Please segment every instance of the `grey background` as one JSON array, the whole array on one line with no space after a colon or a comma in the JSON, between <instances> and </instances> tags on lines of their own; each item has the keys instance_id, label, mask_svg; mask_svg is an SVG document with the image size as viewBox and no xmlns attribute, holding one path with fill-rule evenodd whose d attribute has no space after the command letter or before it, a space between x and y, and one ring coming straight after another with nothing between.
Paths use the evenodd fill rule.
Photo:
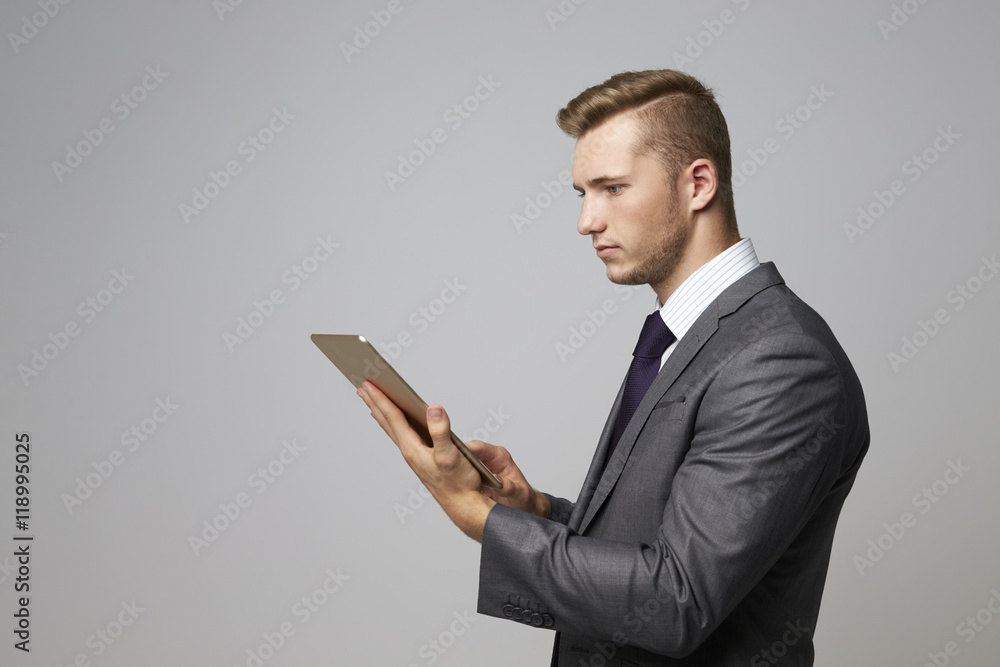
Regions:
<instances>
[{"instance_id":1,"label":"grey background","mask_svg":"<svg viewBox=\"0 0 1000 667\"><path fill-rule=\"evenodd\" d=\"M960 632L1000 587L996 530L997 332L1000 280L975 283L982 261L1000 250L995 212L987 205L997 173L996 4L981 2L715 2L401 2L401 10L349 61L342 50L389 2L246 1L223 12L211 2L69 2L48 18L38 1L15 0L0 9L2 83L0 269L2 427L0 593L4 664L69 665L81 654L94 665L242 665L286 621L294 631L264 665L547 665L552 633L483 617L455 623L476 606L478 551L429 500L348 384L308 341L313 332L361 332L383 347L403 332L413 336L394 363L426 399L447 406L457 434L506 445L536 487L574 499L654 293L646 287L616 290L575 225L580 206L568 189L547 200L543 195L571 161L573 145L553 124L554 113L577 93L620 70L681 66L715 88L729 122L737 167L773 137L779 147L735 193L741 231L834 329L862 377L870 410L873 444L840 520L817 635L817 664L924 664L955 641L951 664L992 666L1000 649L1000 622ZM13 650L14 434L32 435L32 652ZM276 288L286 299L243 344L228 347L224 337ZM179 211L231 159L242 171L188 224ZM52 166L105 118L116 126L61 182ZM447 138L393 192L384 178L437 127ZM189 542L242 492L253 502L197 555ZM123 269L135 278L89 324L77 308ZM897 178L907 189L861 236L844 231ZM149 66L168 74L124 120L111 109L115 99L141 84ZM960 137L914 182L903 166L949 128ZM319 237L340 245L296 290L282 276L312 253ZM167 399L179 407L133 452L120 439ZM295 116L250 163L237 147L268 125L276 108ZM124 461L86 499L68 509L65 498L117 449ZM250 478L294 439L302 450L259 495ZM617 307L572 355L556 352L607 298ZM36 376L20 371L71 321L81 328ZM480 76L500 84L457 128L444 114L476 91ZM889 361L939 309L948 317L904 365ZM144 611L98 656L98 636L132 601ZM305 622L294 605L326 582L331 569L341 584ZM798 109L808 119L788 138L775 124ZM980 290L960 307L950 291L972 279ZM526 198L546 205L518 231L511 215L526 215ZM448 280L464 288L442 312L437 302ZM833 95L809 113L798 108L823 86ZM905 6L913 13L896 31L879 29ZM876 563L858 564L879 540L890 547ZM969 468L953 485L942 480L950 461ZM906 511L915 519L899 538L888 530ZM914 497L938 481L937 503ZM490 410L508 415L491 434ZM439 313L421 325L420 307ZM14 45L10 32L33 36Z\"/></svg>"}]
</instances>

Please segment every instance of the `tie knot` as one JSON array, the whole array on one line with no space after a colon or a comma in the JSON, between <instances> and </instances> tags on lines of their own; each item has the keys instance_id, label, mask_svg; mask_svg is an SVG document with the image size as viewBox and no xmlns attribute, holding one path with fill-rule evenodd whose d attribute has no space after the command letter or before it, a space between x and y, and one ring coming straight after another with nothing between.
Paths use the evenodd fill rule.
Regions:
<instances>
[{"instance_id":1,"label":"tie knot","mask_svg":"<svg viewBox=\"0 0 1000 667\"><path fill-rule=\"evenodd\" d=\"M659 311L655 311L646 318L633 354L634 357L651 358L659 358L676 338L663 321Z\"/></svg>"}]
</instances>

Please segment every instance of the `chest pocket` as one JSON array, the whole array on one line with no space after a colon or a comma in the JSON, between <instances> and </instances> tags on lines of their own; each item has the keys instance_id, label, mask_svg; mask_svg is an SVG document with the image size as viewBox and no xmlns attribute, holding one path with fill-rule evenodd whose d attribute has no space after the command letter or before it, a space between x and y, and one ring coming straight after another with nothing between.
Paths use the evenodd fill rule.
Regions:
<instances>
[{"instance_id":1,"label":"chest pocket","mask_svg":"<svg viewBox=\"0 0 1000 667\"><path fill-rule=\"evenodd\" d=\"M685 401L685 397L681 396L662 400L656 404L650 414L649 421L678 421L683 419L686 412L687 405Z\"/></svg>"}]
</instances>

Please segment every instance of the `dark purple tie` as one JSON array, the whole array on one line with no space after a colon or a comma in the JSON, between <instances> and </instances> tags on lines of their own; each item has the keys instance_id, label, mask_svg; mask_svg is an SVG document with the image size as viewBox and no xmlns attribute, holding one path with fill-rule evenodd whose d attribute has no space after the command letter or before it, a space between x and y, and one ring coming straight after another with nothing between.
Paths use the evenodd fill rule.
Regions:
<instances>
[{"instance_id":1,"label":"dark purple tie","mask_svg":"<svg viewBox=\"0 0 1000 667\"><path fill-rule=\"evenodd\" d=\"M636 345L627 378L621 407L612 436L611 444L605 458L605 467L610 459L625 428L635 412L659 371L661 358L666 349L677 339L664 322L658 310L650 314L646 319Z\"/></svg>"}]
</instances>

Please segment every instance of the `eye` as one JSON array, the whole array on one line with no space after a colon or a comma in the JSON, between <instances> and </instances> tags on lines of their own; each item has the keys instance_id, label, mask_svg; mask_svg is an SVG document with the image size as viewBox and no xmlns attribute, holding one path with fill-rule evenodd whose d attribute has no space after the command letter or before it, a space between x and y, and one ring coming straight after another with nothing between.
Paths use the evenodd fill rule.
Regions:
<instances>
[{"instance_id":1,"label":"eye","mask_svg":"<svg viewBox=\"0 0 1000 667\"><path fill-rule=\"evenodd\" d=\"M619 185L611 185L606 188L609 194L614 195L620 194L623 190L625 186Z\"/></svg>"}]
</instances>

